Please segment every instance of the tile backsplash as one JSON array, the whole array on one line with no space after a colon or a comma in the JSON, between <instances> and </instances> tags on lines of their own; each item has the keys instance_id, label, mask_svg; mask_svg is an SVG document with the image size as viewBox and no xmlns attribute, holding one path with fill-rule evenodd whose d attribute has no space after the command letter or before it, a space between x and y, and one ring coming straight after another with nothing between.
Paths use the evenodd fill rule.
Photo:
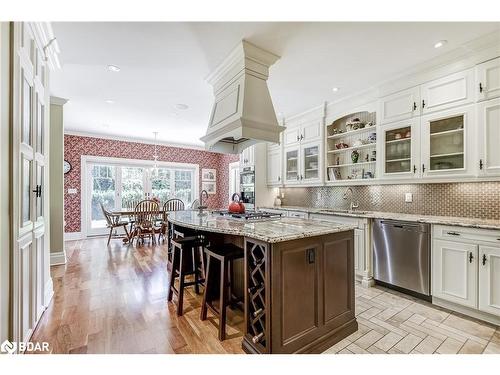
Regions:
<instances>
[{"instance_id":1,"label":"tile backsplash","mask_svg":"<svg viewBox=\"0 0 500 375\"><path fill-rule=\"evenodd\" d=\"M359 209L363 210L430 215L468 217L500 220L500 182L476 182L472 183L451 183L392 185L353 186L353 200L359 202ZM316 208L320 207L345 209L349 207L350 199L344 200L342 196L347 187L334 186L332 187L288 188L281 189L285 194L282 204L290 206L304 206ZM405 203L405 193L413 193L413 203Z\"/></svg>"}]
</instances>

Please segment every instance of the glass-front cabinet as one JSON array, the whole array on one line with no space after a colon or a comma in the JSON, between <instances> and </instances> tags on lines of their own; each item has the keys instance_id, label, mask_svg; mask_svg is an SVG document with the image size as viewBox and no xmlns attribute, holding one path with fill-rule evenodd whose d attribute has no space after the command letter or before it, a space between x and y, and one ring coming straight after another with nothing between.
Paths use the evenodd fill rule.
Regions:
<instances>
[{"instance_id":1,"label":"glass-front cabinet","mask_svg":"<svg viewBox=\"0 0 500 375\"><path fill-rule=\"evenodd\" d=\"M285 149L285 178L287 183L298 183L300 179L299 162L299 148L293 148L289 149Z\"/></svg>"},{"instance_id":2,"label":"glass-front cabinet","mask_svg":"<svg viewBox=\"0 0 500 375\"><path fill-rule=\"evenodd\" d=\"M379 137L382 141L380 153L382 157L382 161L381 165L383 178L407 178L418 177L420 173L419 161L417 160L419 152L419 137L418 130L419 119L410 119L402 122L380 126L380 130L381 136Z\"/></svg>"},{"instance_id":3,"label":"glass-front cabinet","mask_svg":"<svg viewBox=\"0 0 500 375\"><path fill-rule=\"evenodd\" d=\"M304 145L302 148L302 158L301 162L303 171L300 176L300 180L307 180L307 181L319 179L319 144L313 144L311 145Z\"/></svg>"},{"instance_id":4,"label":"glass-front cabinet","mask_svg":"<svg viewBox=\"0 0 500 375\"><path fill-rule=\"evenodd\" d=\"M424 177L448 175L467 175L469 172L468 160L470 147L472 140L473 134L468 134L468 129L473 119L473 106L467 106L457 110L442 112L436 114L423 117L421 122L422 130L422 172Z\"/></svg>"}]
</instances>

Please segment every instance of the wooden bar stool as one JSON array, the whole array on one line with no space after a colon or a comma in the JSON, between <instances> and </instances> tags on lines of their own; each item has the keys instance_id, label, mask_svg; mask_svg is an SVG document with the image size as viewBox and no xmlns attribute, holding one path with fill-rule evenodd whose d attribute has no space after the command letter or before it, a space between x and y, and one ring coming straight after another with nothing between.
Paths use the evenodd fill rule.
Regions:
<instances>
[{"instance_id":1,"label":"wooden bar stool","mask_svg":"<svg viewBox=\"0 0 500 375\"><path fill-rule=\"evenodd\" d=\"M205 286L205 271L203 249L206 244L204 236L190 236L188 237L179 237L170 240L172 247L172 256L170 282L168 296L168 301L172 301L173 294L175 293L177 297L177 316L183 315L183 309L184 289L190 286L194 286L196 294L199 294L199 285ZM194 280L189 282L184 279L190 275L194 275ZM175 287L175 279L178 278L179 282L178 288Z\"/></svg>"},{"instance_id":2,"label":"wooden bar stool","mask_svg":"<svg viewBox=\"0 0 500 375\"><path fill-rule=\"evenodd\" d=\"M206 320L208 307L215 315L219 317L219 322L218 337L221 342L225 339L226 327L226 310L227 306L232 304L232 293L233 275L232 271L233 265L233 261L244 257L243 249L233 244L224 244L219 250L214 247L206 247L205 252L207 259L206 278L200 317L201 320ZM220 265L219 306L219 311L213 306L210 294L211 283L213 283L215 275L210 275L211 271L211 264L215 261L219 261Z\"/></svg>"}]
</instances>

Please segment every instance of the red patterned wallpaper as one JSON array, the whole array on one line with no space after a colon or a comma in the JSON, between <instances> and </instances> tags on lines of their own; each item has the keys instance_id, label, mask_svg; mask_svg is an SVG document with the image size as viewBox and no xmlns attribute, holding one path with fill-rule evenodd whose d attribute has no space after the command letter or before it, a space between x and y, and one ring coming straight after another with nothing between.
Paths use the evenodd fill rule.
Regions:
<instances>
[{"instance_id":1,"label":"red patterned wallpaper","mask_svg":"<svg viewBox=\"0 0 500 375\"><path fill-rule=\"evenodd\" d=\"M64 159L70 162L72 169L65 177L64 181L65 195L64 200L65 210L66 232L81 232L81 156L84 155L119 158L152 160L154 152L154 145L141 143L105 139L70 135L64 135ZM239 155L227 155L198 150L177 147L157 146L158 160L163 161L198 164L200 171L199 187L201 190L201 168L211 168L217 170L217 194L209 196L207 203L210 208L217 208L226 207L229 192L228 179L228 164L239 159ZM67 194L69 188L77 188L78 194Z\"/></svg>"}]
</instances>

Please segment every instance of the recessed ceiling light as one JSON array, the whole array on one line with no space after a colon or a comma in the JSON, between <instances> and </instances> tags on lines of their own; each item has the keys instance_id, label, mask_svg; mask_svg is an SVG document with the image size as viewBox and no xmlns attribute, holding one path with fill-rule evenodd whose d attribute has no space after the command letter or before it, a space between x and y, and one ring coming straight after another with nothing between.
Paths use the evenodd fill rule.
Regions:
<instances>
[{"instance_id":1,"label":"recessed ceiling light","mask_svg":"<svg viewBox=\"0 0 500 375\"><path fill-rule=\"evenodd\" d=\"M113 72L119 72L121 70L118 66L112 65L108 65L108 70L112 71Z\"/></svg>"},{"instance_id":2,"label":"recessed ceiling light","mask_svg":"<svg viewBox=\"0 0 500 375\"><path fill-rule=\"evenodd\" d=\"M108 104L113 104L116 102L113 100L109 99L104 101Z\"/></svg>"},{"instance_id":3,"label":"recessed ceiling light","mask_svg":"<svg viewBox=\"0 0 500 375\"><path fill-rule=\"evenodd\" d=\"M186 110L190 107L188 105L181 103L177 104L175 106L176 109L181 110Z\"/></svg>"},{"instance_id":4,"label":"recessed ceiling light","mask_svg":"<svg viewBox=\"0 0 500 375\"><path fill-rule=\"evenodd\" d=\"M334 87L333 86L332 91L335 92L339 91L339 88L338 87Z\"/></svg>"},{"instance_id":5,"label":"recessed ceiling light","mask_svg":"<svg viewBox=\"0 0 500 375\"><path fill-rule=\"evenodd\" d=\"M434 48L439 48L445 45L446 43L447 45L447 40L441 40L439 41L434 44Z\"/></svg>"}]
</instances>

